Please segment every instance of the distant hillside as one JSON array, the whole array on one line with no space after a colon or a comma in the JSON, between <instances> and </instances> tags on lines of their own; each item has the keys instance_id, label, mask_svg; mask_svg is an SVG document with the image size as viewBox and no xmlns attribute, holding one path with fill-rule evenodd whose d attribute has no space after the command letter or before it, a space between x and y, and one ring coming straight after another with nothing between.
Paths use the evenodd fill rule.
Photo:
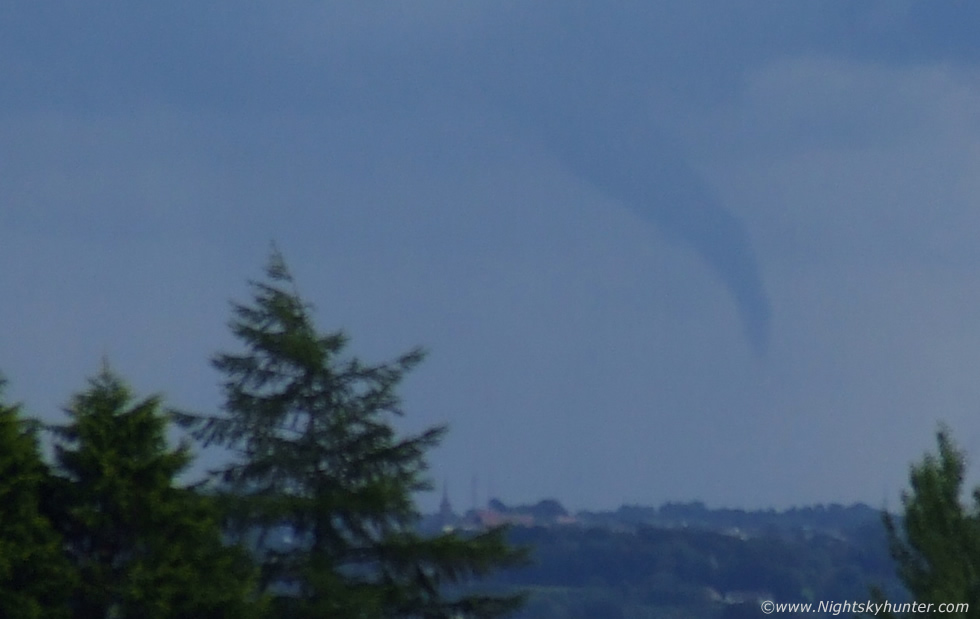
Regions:
<instances>
[{"instance_id":1,"label":"distant hillside","mask_svg":"<svg viewBox=\"0 0 980 619\"><path fill-rule=\"evenodd\" d=\"M531 505L509 507L495 500L484 511L472 511L456 524L474 527L481 517L512 522L511 541L533 547L533 565L500 574L493 585L528 589L532 597L521 619L583 618L628 619L644 617L726 618L760 615L758 602L764 598L785 602L867 600L871 584L881 587L893 602L908 598L896 577L879 511L864 505L837 505L758 511L706 508L702 503L669 503L658 507L624 506L614 511L569 513L554 499Z\"/></svg>"}]
</instances>

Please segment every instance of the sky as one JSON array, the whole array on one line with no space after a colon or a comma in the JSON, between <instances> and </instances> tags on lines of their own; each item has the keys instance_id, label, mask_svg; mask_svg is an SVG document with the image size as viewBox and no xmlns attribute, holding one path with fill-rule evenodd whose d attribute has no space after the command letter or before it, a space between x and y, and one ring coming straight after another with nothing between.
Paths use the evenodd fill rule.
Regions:
<instances>
[{"instance_id":1,"label":"sky","mask_svg":"<svg viewBox=\"0 0 980 619\"><path fill-rule=\"evenodd\" d=\"M554 497L572 509L614 509L621 504L700 500L711 506L761 508L857 501L895 509L911 463L933 446L938 421L946 422L969 457L980 458L980 242L980 40L974 35L980 4L900 1L747 2L559 2L381 0L366 2L196 3L0 3L0 367L8 382L6 396L47 421L60 421L62 407L107 360L140 394L162 393L171 406L204 412L220 411L222 395L210 357L239 350L227 327L231 301L246 301L274 242L283 253L323 332L344 329L361 359L380 362L422 345L429 357L403 384L403 433L446 422L451 432L429 459L431 477L461 511L494 496L513 504ZM439 490L419 498L424 509L438 503Z\"/></svg>"}]
</instances>

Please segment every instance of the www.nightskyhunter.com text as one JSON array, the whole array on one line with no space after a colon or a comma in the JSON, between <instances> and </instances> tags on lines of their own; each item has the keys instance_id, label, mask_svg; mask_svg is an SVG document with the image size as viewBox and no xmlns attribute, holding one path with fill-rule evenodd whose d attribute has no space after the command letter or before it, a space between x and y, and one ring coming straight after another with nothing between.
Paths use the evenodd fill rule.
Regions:
<instances>
[{"instance_id":1,"label":"www.nightskyhunter.com text","mask_svg":"<svg viewBox=\"0 0 980 619\"><path fill-rule=\"evenodd\" d=\"M865 613L877 616L880 613L965 613L969 611L969 603L941 603L909 602L904 603L878 602L867 601L863 602L851 601L839 602L823 601L816 603L776 603L770 600L761 602L761 608L764 614L781 613L822 613L834 615L857 613Z\"/></svg>"}]
</instances>

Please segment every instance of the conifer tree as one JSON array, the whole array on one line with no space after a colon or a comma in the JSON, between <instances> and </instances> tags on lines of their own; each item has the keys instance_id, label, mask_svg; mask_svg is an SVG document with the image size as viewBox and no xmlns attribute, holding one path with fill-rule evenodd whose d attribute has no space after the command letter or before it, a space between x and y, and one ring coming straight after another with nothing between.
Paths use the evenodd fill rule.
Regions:
<instances>
[{"instance_id":1,"label":"conifer tree","mask_svg":"<svg viewBox=\"0 0 980 619\"><path fill-rule=\"evenodd\" d=\"M223 472L243 532L260 532L266 587L282 592L278 606L291 617L494 617L519 606L520 597L459 594L459 586L471 578L522 560L523 553L508 547L499 529L465 538L449 534L429 539L414 532L419 518L412 494L431 488L425 474L427 452L438 444L447 428L434 427L415 435L399 436L391 425L393 417L402 414L396 388L405 374L421 361L424 353L415 349L389 363L370 365L345 354L347 338L342 332L320 334L314 326L310 308L299 296L282 257L274 251L267 268L267 281L252 282L254 298L251 304L235 304L231 329L245 350L239 354L220 354L213 363L225 376L225 415L183 418L205 445L216 444L230 448L237 457ZM268 536L276 531L288 531L297 542L273 547Z\"/></svg>"},{"instance_id":2,"label":"conifer tree","mask_svg":"<svg viewBox=\"0 0 980 619\"><path fill-rule=\"evenodd\" d=\"M938 455L927 454L921 463L912 466L910 474L911 489L902 496L903 512L900 521L886 513L884 519L899 577L917 602L932 603L934 612L941 603L969 603L969 610L964 613L947 612L940 616L952 618L974 616L980 609L980 488L973 491L971 504L963 505L963 492L965 457L952 440L946 427L937 432Z\"/></svg>"},{"instance_id":3,"label":"conifer tree","mask_svg":"<svg viewBox=\"0 0 980 619\"><path fill-rule=\"evenodd\" d=\"M215 508L206 497L176 485L174 480L192 461L187 447L169 448L166 434L170 420L160 409L160 398L152 397L135 402L130 389L105 367L85 392L75 395L67 411L71 423L51 428L57 436L56 459L62 482L57 489L61 513L56 517L81 580L73 595L73 616L80 619L112 618L167 619L182 617L245 617L260 608L251 598L252 567L244 550L224 547Z\"/></svg>"},{"instance_id":4,"label":"conifer tree","mask_svg":"<svg viewBox=\"0 0 980 619\"><path fill-rule=\"evenodd\" d=\"M68 608L65 593L72 583L73 574L62 552L60 538L40 508L40 494L49 474L39 454L35 424L21 418L19 406L5 404L0 400L0 617L12 619L31 619L67 617ZM5 383L0 377L0 397Z\"/></svg>"}]
</instances>

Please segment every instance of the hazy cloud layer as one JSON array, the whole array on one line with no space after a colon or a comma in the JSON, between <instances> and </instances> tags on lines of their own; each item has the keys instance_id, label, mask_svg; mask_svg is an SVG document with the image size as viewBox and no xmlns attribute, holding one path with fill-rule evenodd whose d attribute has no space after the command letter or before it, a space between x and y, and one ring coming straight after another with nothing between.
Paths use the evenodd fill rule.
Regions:
<instances>
[{"instance_id":1,"label":"hazy cloud layer","mask_svg":"<svg viewBox=\"0 0 980 619\"><path fill-rule=\"evenodd\" d=\"M205 7L187 2L148 7L122 3L7 5L0 19L0 287L9 298L0 311L0 367L29 408L51 417L105 355L143 391L164 391L175 405L208 408L220 402L208 355L233 344L225 330L229 299L246 296L245 280L258 275L271 239L283 249L324 328L346 328L359 355L379 360L421 343L433 354L406 386L409 428L448 420L453 431L433 458L435 478L448 480L458 504L468 506L473 475L481 497L492 489L508 501L554 495L576 507L695 498L729 506L896 499L910 461L928 446L936 418L948 419L968 450L980 450L978 366L980 297L973 282L978 255L978 46L972 5L884 2L625 3L614 11L587 3L433 2L363 4L286 2L269 8Z\"/></svg>"}]
</instances>

